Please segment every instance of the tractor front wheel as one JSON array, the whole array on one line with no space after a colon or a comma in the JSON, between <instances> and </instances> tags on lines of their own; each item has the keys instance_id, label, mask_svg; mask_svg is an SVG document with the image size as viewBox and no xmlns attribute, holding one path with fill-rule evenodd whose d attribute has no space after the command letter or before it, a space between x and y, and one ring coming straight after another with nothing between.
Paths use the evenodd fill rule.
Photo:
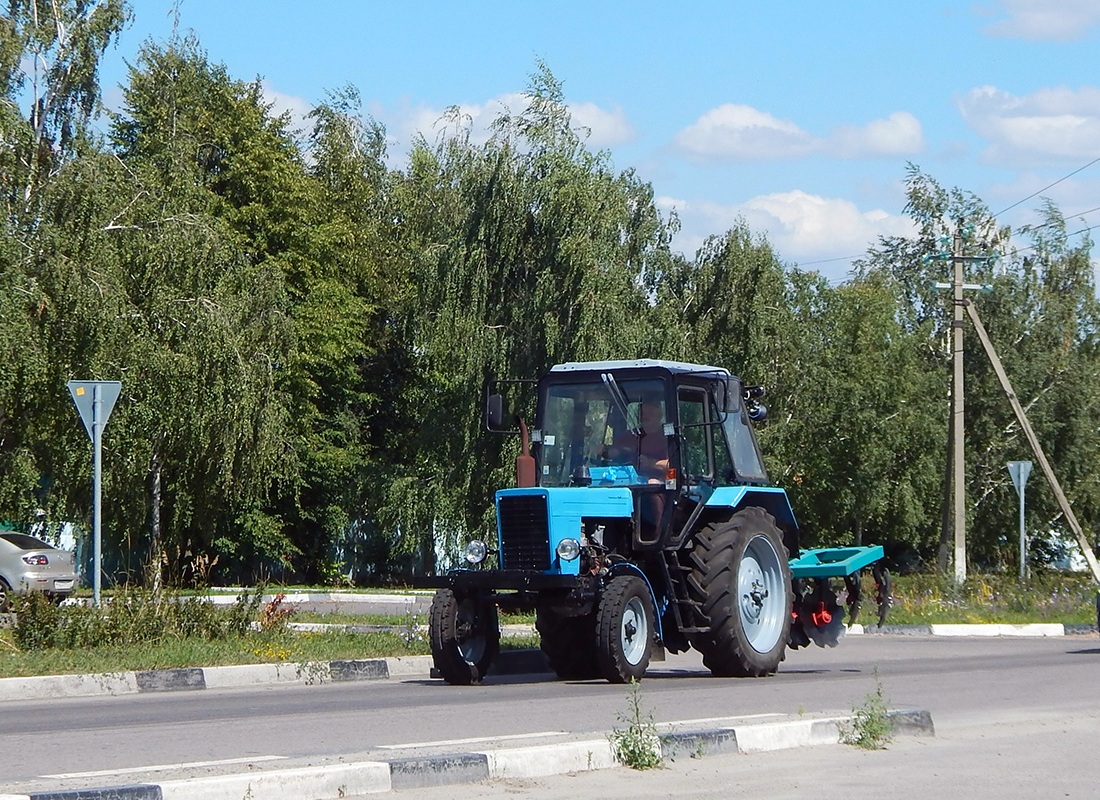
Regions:
<instances>
[{"instance_id":1,"label":"tractor front wheel","mask_svg":"<svg viewBox=\"0 0 1100 800\"><path fill-rule=\"evenodd\" d=\"M702 653L704 663L715 676L759 677L774 673L784 657L790 630L793 593L787 552L774 518L759 507L749 507L740 511L726 522L711 524L696 534L691 557L693 569L687 583L709 626L709 632L691 635L691 644Z\"/></svg>"},{"instance_id":2,"label":"tractor front wheel","mask_svg":"<svg viewBox=\"0 0 1100 800\"><path fill-rule=\"evenodd\" d=\"M596 626L597 640L597 659L600 671L607 680L613 683L624 683L641 678L647 669L655 636L655 613L651 594L644 580L634 575L620 575L609 582L603 593L598 606Z\"/></svg>"},{"instance_id":3,"label":"tractor front wheel","mask_svg":"<svg viewBox=\"0 0 1100 800\"><path fill-rule=\"evenodd\" d=\"M452 589L439 589L432 601L429 618L429 637L435 668L448 684L468 685L482 680L499 650L500 629L496 604L475 593L458 595Z\"/></svg>"}]
</instances>

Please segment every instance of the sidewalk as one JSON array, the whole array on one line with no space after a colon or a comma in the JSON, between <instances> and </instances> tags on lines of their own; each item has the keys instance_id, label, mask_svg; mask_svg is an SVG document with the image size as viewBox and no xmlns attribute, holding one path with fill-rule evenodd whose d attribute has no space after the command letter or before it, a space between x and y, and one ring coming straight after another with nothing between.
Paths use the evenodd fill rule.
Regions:
<instances>
[{"instance_id":1,"label":"sidewalk","mask_svg":"<svg viewBox=\"0 0 1100 800\"><path fill-rule=\"evenodd\" d=\"M138 784L0 795L0 800L241 800L326 800L401 790L481 782L500 779L526 779L587 771L624 768L617 759L610 731L598 738L579 738L561 742L415 755L402 755L378 761L341 762L290 769L253 769L249 772ZM707 721L708 727L694 728L687 723L667 723L656 726L658 738L652 746L659 749L663 758L697 758L754 753L840 743L844 729L852 723L852 715L806 715L795 717L776 715ZM892 710L887 713L893 725L893 736L935 736L935 728L929 712L920 710Z\"/></svg>"}]
</instances>

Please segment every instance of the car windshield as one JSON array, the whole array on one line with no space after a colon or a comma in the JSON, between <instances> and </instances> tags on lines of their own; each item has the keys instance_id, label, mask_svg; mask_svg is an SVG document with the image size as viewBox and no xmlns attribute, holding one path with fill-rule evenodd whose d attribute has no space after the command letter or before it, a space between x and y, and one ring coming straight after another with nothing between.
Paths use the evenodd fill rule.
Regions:
<instances>
[{"instance_id":1,"label":"car windshield","mask_svg":"<svg viewBox=\"0 0 1100 800\"><path fill-rule=\"evenodd\" d=\"M630 484L646 483L648 479L639 460L643 448L664 437L662 427L665 420L663 384L657 379L612 381L611 385L596 379L586 382L551 384L546 390L541 423L540 485L545 487L566 486L581 466L588 467L593 486L602 483ZM642 404L647 406L648 418L643 419ZM645 441L651 435L655 441Z\"/></svg>"},{"instance_id":2,"label":"car windshield","mask_svg":"<svg viewBox=\"0 0 1100 800\"><path fill-rule=\"evenodd\" d=\"M0 538L23 550L53 549L50 545L40 540L25 534L13 532L4 532L0 534Z\"/></svg>"}]
</instances>

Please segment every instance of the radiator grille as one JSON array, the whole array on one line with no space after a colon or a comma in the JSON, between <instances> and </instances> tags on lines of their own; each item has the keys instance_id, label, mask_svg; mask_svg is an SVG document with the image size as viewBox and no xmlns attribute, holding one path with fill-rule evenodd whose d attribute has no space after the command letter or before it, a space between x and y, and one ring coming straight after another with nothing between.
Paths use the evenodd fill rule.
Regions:
<instances>
[{"instance_id":1,"label":"radiator grille","mask_svg":"<svg viewBox=\"0 0 1100 800\"><path fill-rule=\"evenodd\" d=\"M501 566L505 569L526 569L545 571L550 569L550 557L547 501L545 495L501 496L499 506L500 526L502 541Z\"/></svg>"}]
</instances>

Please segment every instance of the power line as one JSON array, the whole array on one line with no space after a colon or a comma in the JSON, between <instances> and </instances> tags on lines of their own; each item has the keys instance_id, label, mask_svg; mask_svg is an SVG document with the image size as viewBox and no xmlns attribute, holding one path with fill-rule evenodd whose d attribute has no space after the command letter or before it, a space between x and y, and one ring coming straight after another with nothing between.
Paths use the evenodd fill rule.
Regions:
<instances>
[{"instance_id":1,"label":"power line","mask_svg":"<svg viewBox=\"0 0 1100 800\"><path fill-rule=\"evenodd\" d=\"M1100 162L1100 156L1044 187L1014 203L997 213L992 215L994 219L1028 201L1079 173ZM866 256L866 252L858 254L797 263L799 268L808 267L858 259ZM1071 215L1065 215L1065 218L1081 217L1100 210L1100 206ZM1098 226L1092 226L1066 235L1067 238L1091 231ZM1037 230L1053 223L1045 223L1030 230ZM1030 247L1023 250L1034 249Z\"/></svg>"},{"instance_id":2,"label":"power line","mask_svg":"<svg viewBox=\"0 0 1100 800\"><path fill-rule=\"evenodd\" d=\"M1073 176L1090 167L1100 162L1100 157L1097 158L1039 190L1025 197L992 216L998 217L1010 210L1033 198Z\"/></svg>"},{"instance_id":3,"label":"power line","mask_svg":"<svg viewBox=\"0 0 1100 800\"><path fill-rule=\"evenodd\" d=\"M1082 217L1100 210L1100 206L1084 211L1062 216L1062 220ZM1055 224L1055 220L1035 226L1022 226L1019 230L1036 231ZM1072 236L1085 231L1091 230L1091 228L1087 228L1082 231L1078 231L1067 236Z\"/></svg>"}]
</instances>

